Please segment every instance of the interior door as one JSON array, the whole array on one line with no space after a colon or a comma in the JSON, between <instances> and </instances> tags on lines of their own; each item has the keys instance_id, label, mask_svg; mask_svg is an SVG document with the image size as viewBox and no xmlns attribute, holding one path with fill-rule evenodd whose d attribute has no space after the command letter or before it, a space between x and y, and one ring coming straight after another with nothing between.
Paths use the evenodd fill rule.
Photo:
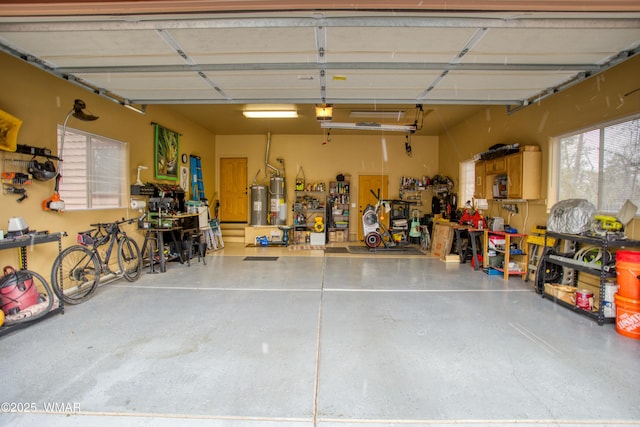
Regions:
<instances>
[{"instance_id":1,"label":"interior door","mask_svg":"<svg viewBox=\"0 0 640 427\"><path fill-rule=\"evenodd\" d=\"M220 222L237 222L244 223L248 222L248 207L247 158L220 158L220 209L219 214Z\"/></svg>"},{"instance_id":2,"label":"interior door","mask_svg":"<svg viewBox=\"0 0 640 427\"><path fill-rule=\"evenodd\" d=\"M358 220L358 241L364 241L362 222L362 215L364 210L368 204L375 206L377 200L371 192L378 194L379 189L381 199L388 199L388 187L389 179L387 175L360 175L358 185L358 209L359 213ZM382 222L388 227L389 215L385 215L385 220Z\"/></svg>"}]
</instances>

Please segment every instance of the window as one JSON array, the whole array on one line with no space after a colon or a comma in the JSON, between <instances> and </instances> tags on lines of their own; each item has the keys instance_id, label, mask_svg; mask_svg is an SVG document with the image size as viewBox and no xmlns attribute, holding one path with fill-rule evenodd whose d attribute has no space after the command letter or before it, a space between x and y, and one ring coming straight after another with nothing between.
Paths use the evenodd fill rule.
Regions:
<instances>
[{"instance_id":1,"label":"window","mask_svg":"<svg viewBox=\"0 0 640 427\"><path fill-rule=\"evenodd\" d=\"M458 204L462 209L468 201L472 204L469 206L473 207L472 199L474 195L475 187L475 160L467 160L459 163L459 197Z\"/></svg>"},{"instance_id":2,"label":"window","mask_svg":"<svg viewBox=\"0 0 640 427\"><path fill-rule=\"evenodd\" d=\"M551 165L557 176L549 180L552 186L549 192L550 196L557 196L549 202L574 198L586 199L593 203L598 211L613 213L617 213L628 198L640 207L640 115L613 123L610 123L553 139L553 151L556 158L552 158ZM552 187L557 181L557 188Z\"/></svg>"},{"instance_id":3,"label":"window","mask_svg":"<svg viewBox=\"0 0 640 427\"><path fill-rule=\"evenodd\" d=\"M61 198L65 203L65 210L122 208L126 206L126 197L127 193L126 182L127 169L126 156L126 143L68 128L67 127L64 139L64 147L60 146L61 142L62 126L58 126L58 150L63 160L60 164L60 173L61 177L59 191Z\"/></svg>"}]
</instances>

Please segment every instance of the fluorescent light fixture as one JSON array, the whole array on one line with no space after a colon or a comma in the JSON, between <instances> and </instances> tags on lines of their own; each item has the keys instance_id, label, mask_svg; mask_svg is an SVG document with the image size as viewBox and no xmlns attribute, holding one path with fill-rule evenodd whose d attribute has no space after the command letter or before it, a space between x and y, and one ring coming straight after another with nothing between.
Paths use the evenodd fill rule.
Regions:
<instances>
[{"instance_id":1,"label":"fluorescent light fixture","mask_svg":"<svg viewBox=\"0 0 640 427\"><path fill-rule=\"evenodd\" d=\"M135 106L127 102L126 102L122 104L124 107L133 111L140 114L145 115L146 109L146 105L140 105L140 107Z\"/></svg>"},{"instance_id":2,"label":"fluorescent light fixture","mask_svg":"<svg viewBox=\"0 0 640 427\"><path fill-rule=\"evenodd\" d=\"M316 115L316 119L319 121L328 121L332 120L332 117L333 105L322 104L320 105L316 105L315 109Z\"/></svg>"},{"instance_id":3,"label":"fluorescent light fixture","mask_svg":"<svg viewBox=\"0 0 640 427\"><path fill-rule=\"evenodd\" d=\"M369 111L361 110L351 110L350 113L350 117L355 118L369 118L392 119L403 119L407 113L403 110L373 110Z\"/></svg>"},{"instance_id":4,"label":"fluorescent light fixture","mask_svg":"<svg viewBox=\"0 0 640 427\"><path fill-rule=\"evenodd\" d=\"M321 122L321 128L332 129L359 130L382 131L409 132L416 132L416 125L401 125L381 124L370 122L351 123L329 122Z\"/></svg>"},{"instance_id":5,"label":"fluorescent light fixture","mask_svg":"<svg viewBox=\"0 0 640 427\"><path fill-rule=\"evenodd\" d=\"M248 118L297 118L298 114L296 110L243 110L243 115Z\"/></svg>"}]
</instances>

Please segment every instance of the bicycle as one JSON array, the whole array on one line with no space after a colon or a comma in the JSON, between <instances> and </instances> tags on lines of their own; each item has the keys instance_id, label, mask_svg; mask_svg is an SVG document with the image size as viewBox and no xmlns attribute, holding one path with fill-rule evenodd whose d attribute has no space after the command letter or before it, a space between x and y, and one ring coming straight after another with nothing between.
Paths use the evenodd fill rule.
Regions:
<instances>
[{"instance_id":1,"label":"bicycle","mask_svg":"<svg viewBox=\"0 0 640 427\"><path fill-rule=\"evenodd\" d=\"M138 221L138 218L107 223L90 224L94 228L77 234L77 245L70 246L59 254L53 264L51 276L52 287L60 299L69 304L78 304L90 299L98 287L102 278L111 274L118 278L122 277L131 282L136 281L140 276L143 268L141 254L138 244L119 227L124 224L129 224ZM110 264L111 254L117 242L117 257L118 271L112 271ZM104 245L108 245L103 257L100 248Z\"/></svg>"}]
</instances>

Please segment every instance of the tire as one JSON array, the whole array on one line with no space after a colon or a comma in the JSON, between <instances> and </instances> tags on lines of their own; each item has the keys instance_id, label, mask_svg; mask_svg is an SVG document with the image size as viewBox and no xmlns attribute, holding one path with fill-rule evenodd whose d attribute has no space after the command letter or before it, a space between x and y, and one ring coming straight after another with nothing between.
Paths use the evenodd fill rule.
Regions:
<instances>
[{"instance_id":1,"label":"tire","mask_svg":"<svg viewBox=\"0 0 640 427\"><path fill-rule=\"evenodd\" d=\"M536 292L543 295L545 283L559 283L562 281L563 273L563 268L556 264L550 263L546 263L543 258L541 258L536 269L535 284L536 282Z\"/></svg>"},{"instance_id":2,"label":"tire","mask_svg":"<svg viewBox=\"0 0 640 427\"><path fill-rule=\"evenodd\" d=\"M366 246L373 249L373 248L377 248L381 243L381 239L382 241L380 234L376 232L369 232L365 237L365 242Z\"/></svg>"},{"instance_id":3,"label":"tire","mask_svg":"<svg viewBox=\"0 0 640 427\"><path fill-rule=\"evenodd\" d=\"M142 268L143 268L141 254L139 247L135 240L134 240L129 237L123 237L118 242L118 265L125 279L131 282L136 281L141 276Z\"/></svg>"},{"instance_id":4,"label":"tire","mask_svg":"<svg viewBox=\"0 0 640 427\"><path fill-rule=\"evenodd\" d=\"M58 297L68 304L79 304L89 299L97 289L100 279L100 264L93 252L87 248L77 245L68 248L59 254L54 262L51 275L51 284L54 291Z\"/></svg>"}]
</instances>

